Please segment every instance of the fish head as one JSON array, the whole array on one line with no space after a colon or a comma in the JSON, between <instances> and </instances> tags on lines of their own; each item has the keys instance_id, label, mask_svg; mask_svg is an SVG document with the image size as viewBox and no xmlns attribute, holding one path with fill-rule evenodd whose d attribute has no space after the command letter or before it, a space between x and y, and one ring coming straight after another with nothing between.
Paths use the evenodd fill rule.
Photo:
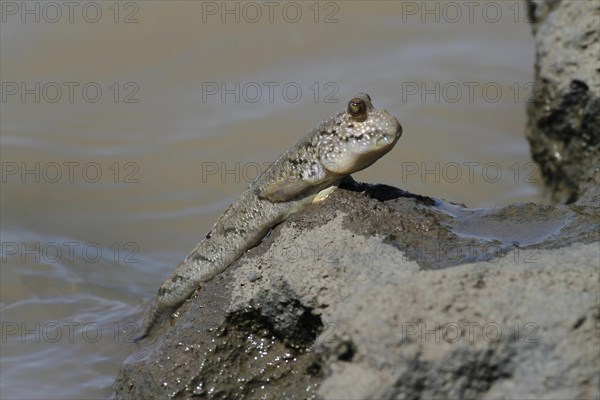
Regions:
<instances>
[{"instance_id":1,"label":"fish head","mask_svg":"<svg viewBox=\"0 0 600 400\"><path fill-rule=\"evenodd\" d=\"M369 95L361 92L349 101L346 108L324 124L320 129L319 146L319 159L323 168L330 174L343 176L359 171L371 165L393 148L402 134L403 130L397 118L389 114L387 110L374 108Z\"/></svg>"}]
</instances>

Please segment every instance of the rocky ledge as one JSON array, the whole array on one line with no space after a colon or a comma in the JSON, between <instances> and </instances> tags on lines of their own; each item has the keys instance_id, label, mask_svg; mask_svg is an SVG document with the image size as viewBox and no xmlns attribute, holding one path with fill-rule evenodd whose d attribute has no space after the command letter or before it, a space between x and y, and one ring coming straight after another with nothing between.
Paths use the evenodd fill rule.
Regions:
<instances>
[{"instance_id":1,"label":"rocky ledge","mask_svg":"<svg viewBox=\"0 0 600 400\"><path fill-rule=\"evenodd\" d=\"M549 206L522 204L496 209L470 209L438 200L416 196L388 186L360 184L350 181L323 202L295 215L272 231L265 241L208 284L180 308L179 316L159 329L126 360L117 380L115 398L297 399L314 398L342 399L459 398L598 398L600 346L599 262L600 216L597 206L580 204Z\"/></svg>"},{"instance_id":2,"label":"rocky ledge","mask_svg":"<svg viewBox=\"0 0 600 400\"><path fill-rule=\"evenodd\" d=\"M535 88L533 101L528 104L528 137L533 158L538 164L555 200L561 202L575 202L583 196L600 203L600 74L598 58L600 51L600 2L593 1L527 0L536 47Z\"/></svg>"}]
</instances>

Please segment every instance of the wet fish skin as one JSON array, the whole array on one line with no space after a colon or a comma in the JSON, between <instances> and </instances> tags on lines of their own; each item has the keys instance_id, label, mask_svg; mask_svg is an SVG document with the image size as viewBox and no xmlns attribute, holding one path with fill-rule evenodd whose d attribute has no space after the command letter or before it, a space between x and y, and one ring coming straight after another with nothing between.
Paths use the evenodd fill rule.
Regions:
<instances>
[{"instance_id":1,"label":"wet fish skin","mask_svg":"<svg viewBox=\"0 0 600 400\"><path fill-rule=\"evenodd\" d=\"M325 120L284 153L254 182L238 198L218 219L212 229L160 287L142 326L142 333L136 338L136 342L146 337L160 319L177 308L205 282L222 272L240 257L244 252L258 244L272 228L286 219L291 214L302 210L315 201L322 201L344 177L368 167L392 149L402 134L402 128L398 120L383 109L374 109L369 95L360 93L349 101L346 109Z\"/></svg>"}]
</instances>

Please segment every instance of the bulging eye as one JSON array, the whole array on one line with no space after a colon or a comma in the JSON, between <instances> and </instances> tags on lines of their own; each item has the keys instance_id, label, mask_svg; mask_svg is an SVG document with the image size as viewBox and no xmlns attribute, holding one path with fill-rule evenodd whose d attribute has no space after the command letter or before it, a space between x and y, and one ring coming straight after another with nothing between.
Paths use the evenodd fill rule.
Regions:
<instances>
[{"instance_id":1,"label":"bulging eye","mask_svg":"<svg viewBox=\"0 0 600 400\"><path fill-rule=\"evenodd\" d=\"M348 112L353 120L359 122L365 121L367 118L367 105L363 99L356 97L351 100L348 104L347 112Z\"/></svg>"}]
</instances>

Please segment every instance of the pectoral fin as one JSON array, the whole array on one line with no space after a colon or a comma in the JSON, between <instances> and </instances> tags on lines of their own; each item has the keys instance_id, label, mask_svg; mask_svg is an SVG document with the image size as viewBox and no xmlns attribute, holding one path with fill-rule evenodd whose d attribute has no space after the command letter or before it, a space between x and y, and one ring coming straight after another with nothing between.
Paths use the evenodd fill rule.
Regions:
<instances>
[{"instance_id":1,"label":"pectoral fin","mask_svg":"<svg viewBox=\"0 0 600 400\"><path fill-rule=\"evenodd\" d=\"M281 202L290 201L296 199L313 188L315 183L301 179L287 179L283 179L270 184L261 191L257 196L261 199L268 200L272 202Z\"/></svg>"},{"instance_id":2,"label":"pectoral fin","mask_svg":"<svg viewBox=\"0 0 600 400\"><path fill-rule=\"evenodd\" d=\"M335 185L328 187L325 189L320 191L314 198L312 202L314 204L323 201L329 197L329 195L338 187Z\"/></svg>"}]
</instances>

